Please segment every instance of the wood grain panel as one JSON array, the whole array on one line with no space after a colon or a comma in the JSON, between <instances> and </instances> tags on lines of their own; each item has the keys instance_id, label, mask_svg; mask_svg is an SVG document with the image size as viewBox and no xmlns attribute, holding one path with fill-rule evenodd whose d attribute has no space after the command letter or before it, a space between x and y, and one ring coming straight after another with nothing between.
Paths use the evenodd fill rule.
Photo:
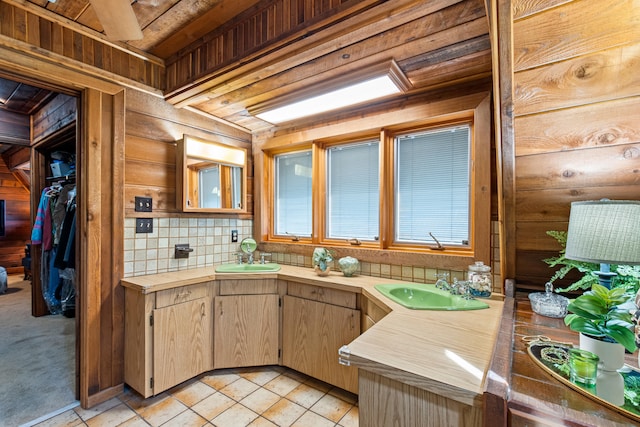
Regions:
<instances>
[{"instance_id":1,"label":"wood grain panel","mask_svg":"<svg viewBox=\"0 0 640 427\"><path fill-rule=\"evenodd\" d=\"M607 2L601 1L585 3L580 1L573 1L513 23L514 37L514 71L518 71L550 63L599 51L606 48L625 44L640 38L640 26L638 21L640 14L640 4L633 0L623 0L615 2Z\"/></svg>"},{"instance_id":2,"label":"wood grain panel","mask_svg":"<svg viewBox=\"0 0 640 427\"><path fill-rule=\"evenodd\" d=\"M281 11L288 11L297 0L276 0L278 1L263 2L261 7L249 9L234 19L216 29L205 37L201 43L184 50L178 56L167 59L167 87L172 90L208 73L223 64L227 64L259 49L268 43L272 46L285 36L302 29L310 31L313 25L318 25L321 19L331 17L336 20L344 17L351 8L351 13L374 2L370 0L361 2L353 1L347 1L342 4L332 3L321 0L307 0L304 4L308 7L298 10L303 13L298 15L299 23L294 27L289 27L290 21L280 18ZM264 20L271 24L265 34L261 27ZM250 34L260 34L267 37L254 38ZM215 49L213 55L206 56L211 47ZM214 48L220 46L227 47L220 50Z\"/></svg>"},{"instance_id":3,"label":"wood grain panel","mask_svg":"<svg viewBox=\"0 0 640 427\"><path fill-rule=\"evenodd\" d=\"M567 231L568 221L525 222L519 221L517 225L516 234L518 245L517 250L554 250L559 251L561 248L554 238L547 235L546 231L550 230L563 231Z\"/></svg>"},{"instance_id":4,"label":"wood grain panel","mask_svg":"<svg viewBox=\"0 0 640 427\"><path fill-rule=\"evenodd\" d=\"M240 279L220 279L220 286L219 295L241 295L264 294L278 294L278 286L275 279L254 279L249 281Z\"/></svg>"},{"instance_id":5,"label":"wood grain panel","mask_svg":"<svg viewBox=\"0 0 640 427\"><path fill-rule=\"evenodd\" d=\"M176 147L174 142L166 142L140 137L133 135L128 135L125 150L125 155L127 159L142 160L155 163L159 163L169 165L175 165L176 159Z\"/></svg>"},{"instance_id":6,"label":"wood grain panel","mask_svg":"<svg viewBox=\"0 0 640 427\"><path fill-rule=\"evenodd\" d=\"M197 375L213 368L213 336L213 319L211 307L211 299L207 297L159 309L154 310L153 342L154 380L154 395ZM184 325L190 325L186 329Z\"/></svg>"},{"instance_id":7,"label":"wood grain panel","mask_svg":"<svg viewBox=\"0 0 640 427\"><path fill-rule=\"evenodd\" d=\"M4 143L11 143L28 146L30 143L30 119L28 115L19 114L8 111L3 111L0 115L0 140Z\"/></svg>"},{"instance_id":8,"label":"wood grain panel","mask_svg":"<svg viewBox=\"0 0 640 427\"><path fill-rule=\"evenodd\" d=\"M453 426L482 426L482 409L462 404L447 398L385 377L360 368L359 380L360 384L359 401L359 425L365 427L412 426L430 427Z\"/></svg>"},{"instance_id":9,"label":"wood grain panel","mask_svg":"<svg viewBox=\"0 0 640 427\"><path fill-rule=\"evenodd\" d=\"M518 136L518 144L516 148L516 155L521 156L559 151L569 151L580 148L596 147L626 144L640 140L640 129L637 125L640 121L640 96L599 103L591 103L583 106L518 117L514 121L515 131Z\"/></svg>"},{"instance_id":10,"label":"wood grain panel","mask_svg":"<svg viewBox=\"0 0 640 427\"><path fill-rule=\"evenodd\" d=\"M360 311L293 297L286 295L283 302L283 364L289 367L349 391L357 393L357 368L344 366L338 363L338 351L341 346L349 343L360 334Z\"/></svg>"},{"instance_id":11,"label":"wood grain panel","mask_svg":"<svg viewBox=\"0 0 640 427\"><path fill-rule=\"evenodd\" d=\"M168 188L151 185L135 185L127 183L125 188L124 203L127 217L135 213L135 197L152 197L152 208L154 212L176 212L176 199L175 188Z\"/></svg>"},{"instance_id":12,"label":"wood grain panel","mask_svg":"<svg viewBox=\"0 0 640 427\"><path fill-rule=\"evenodd\" d=\"M263 295L246 295L216 296L215 303L214 365L216 369L221 368L269 365L278 364L280 310L279 309L279 294L267 294Z\"/></svg>"},{"instance_id":13,"label":"wood grain panel","mask_svg":"<svg viewBox=\"0 0 640 427\"><path fill-rule=\"evenodd\" d=\"M571 201L598 200L604 198L623 200L635 200L638 196L638 189L633 186L605 186L603 187L582 187L553 189L523 190L516 193L516 211L519 222L566 222L569 216Z\"/></svg>"},{"instance_id":14,"label":"wood grain panel","mask_svg":"<svg viewBox=\"0 0 640 427\"><path fill-rule=\"evenodd\" d=\"M156 308L162 308L171 305L182 303L209 296L209 284L205 282L199 284L182 286L156 292Z\"/></svg>"},{"instance_id":15,"label":"wood grain panel","mask_svg":"<svg viewBox=\"0 0 640 427\"><path fill-rule=\"evenodd\" d=\"M511 2L512 6L513 19L515 20L523 18L563 4L575 0L515 0Z\"/></svg>"},{"instance_id":16,"label":"wood grain panel","mask_svg":"<svg viewBox=\"0 0 640 427\"><path fill-rule=\"evenodd\" d=\"M574 188L604 186L620 186L637 185L640 162L640 143L608 147L543 154L532 156L519 157L516 161L516 180L520 191L566 188Z\"/></svg>"},{"instance_id":17,"label":"wood grain panel","mask_svg":"<svg viewBox=\"0 0 640 427\"><path fill-rule=\"evenodd\" d=\"M292 282L289 282L287 293L290 295L307 299L354 309L356 308L356 293L339 290Z\"/></svg>"},{"instance_id":18,"label":"wood grain panel","mask_svg":"<svg viewBox=\"0 0 640 427\"><path fill-rule=\"evenodd\" d=\"M146 398L154 393L149 380L153 374L153 353L152 328L150 320L153 311L154 301L153 295L146 295L136 290L126 288L125 293L125 313L124 320L125 324L124 355L124 380L128 385L137 390Z\"/></svg>"},{"instance_id":19,"label":"wood grain panel","mask_svg":"<svg viewBox=\"0 0 640 427\"><path fill-rule=\"evenodd\" d=\"M558 255L559 245L556 251L526 250L517 250L516 267L519 275L523 275L521 280L520 278L517 284L519 290L524 288L532 290L544 291L545 284L552 277L556 270L549 267L543 260ZM566 279L554 281L554 286L559 288L566 286L580 278L573 274L568 274Z\"/></svg>"},{"instance_id":20,"label":"wood grain panel","mask_svg":"<svg viewBox=\"0 0 640 427\"><path fill-rule=\"evenodd\" d=\"M640 63L640 42L584 56L523 71L515 74L514 103L514 112L516 116L586 104L633 96L640 94L640 78L634 71ZM640 30L636 36L640 38Z\"/></svg>"},{"instance_id":21,"label":"wood grain panel","mask_svg":"<svg viewBox=\"0 0 640 427\"><path fill-rule=\"evenodd\" d=\"M195 107L224 118L241 113L244 107L233 100L248 100L244 104L252 105L284 95L293 91L304 91L320 81L330 81L358 71L364 67L393 58L404 64L403 69L411 70L436 61L436 58L443 62L443 52L448 51L451 40L468 39L473 51L485 49L489 46L482 43L472 43L475 37L482 38L486 33L486 23L483 8L472 8L473 3L463 2L422 18L403 23L404 19L426 13L418 8L411 15L407 12L402 16L395 16L396 26L387 31L384 38L377 37L365 38L365 35L374 30L380 24L372 22L349 36L352 40L344 41L345 46L332 52L328 52L315 60L296 64L296 57L287 58L288 70L265 77L265 70L255 70L261 74L259 80L246 84L248 76L215 87L215 93L210 93L203 104L194 104ZM440 52L439 56L420 56L411 59L420 65L417 67L412 63L403 63L403 59L412 56L411 52ZM340 43L334 40L331 45ZM353 47L357 41L357 48Z\"/></svg>"},{"instance_id":22,"label":"wood grain panel","mask_svg":"<svg viewBox=\"0 0 640 427\"><path fill-rule=\"evenodd\" d=\"M64 128L77 120L77 99L76 97L63 94L59 94L47 104L46 108L41 109L32 116L32 123L33 143L36 143L44 139L48 136Z\"/></svg>"},{"instance_id":23,"label":"wood grain panel","mask_svg":"<svg viewBox=\"0 0 640 427\"><path fill-rule=\"evenodd\" d=\"M158 187L162 187L170 189L175 189L176 184L175 165L155 165L150 162L135 160L125 160L126 176L126 184L139 185L149 184Z\"/></svg>"},{"instance_id":24,"label":"wood grain panel","mask_svg":"<svg viewBox=\"0 0 640 427\"><path fill-rule=\"evenodd\" d=\"M458 82L463 82L469 79L477 79L484 76L488 77L491 73L491 56L489 51L480 51L431 65L422 66L414 71L407 71L405 74L414 86L429 87L436 87L441 86L445 76L449 83ZM401 62L399 65L404 68Z\"/></svg>"},{"instance_id":25,"label":"wood grain panel","mask_svg":"<svg viewBox=\"0 0 640 427\"><path fill-rule=\"evenodd\" d=\"M145 59L137 51L135 55L119 46L108 41L99 34L68 21L61 25L54 21L60 17L45 9L36 8L28 2L12 1L0 2L0 15L2 19L0 27L0 34L31 45L44 50L64 56L69 60L75 60L90 67L82 67L87 73L100 74L104 72L116 74L137 83L157 89L164 88L164 66L150 55ZM115 56L120 58L115 61L110 60Z\"/></svg>"}]
</instances>

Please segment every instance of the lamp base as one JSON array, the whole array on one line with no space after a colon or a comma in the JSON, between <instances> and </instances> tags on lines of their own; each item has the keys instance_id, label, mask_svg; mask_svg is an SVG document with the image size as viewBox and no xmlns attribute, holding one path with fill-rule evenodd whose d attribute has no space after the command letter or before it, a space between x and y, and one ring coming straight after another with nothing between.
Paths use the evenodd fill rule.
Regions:
<instances>
[{"instance_id":1,"label":"lamp base","mask_svg":"<svg viewBox=\"0 0 640 427\"><path fill-rule=\"evenodd\" d=\"M611 272L609 264L600 264L600 271L593 272L598 278L599 284L611 290L611 285L613 278L617 276L617 273Z\"/></svg>"}]
</instances>

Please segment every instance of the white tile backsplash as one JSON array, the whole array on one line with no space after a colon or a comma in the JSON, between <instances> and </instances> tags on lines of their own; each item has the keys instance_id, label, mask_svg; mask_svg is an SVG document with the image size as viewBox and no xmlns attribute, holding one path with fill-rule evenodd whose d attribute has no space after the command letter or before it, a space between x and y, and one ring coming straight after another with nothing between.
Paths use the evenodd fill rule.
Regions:
<instances>
[{"instance_id":1,"label":"white tile backsplash","mask_svg":"<svg viewBox=\"0 0 640 427\"><path fill-rule=\"evenodd\" d=\"M135 218L126 218L124 232L124 276L127 277L211 266L218 264L235 261L233 254L239 251L239 243L243 238L250 237L253 226L253 220L202 218L153 218L153 233L135 233ZM175 245L188 243L193 250L188 259L174 259ZM231 242L231 230L238 230L238 242Z\"/></svg>"},{"instance_id":2,"label":"white tile backsplash","mask_svg":"<svg viewBox=\"0 0 640 427\"><path fill-rule=\"evenodd\" d=\"M235 253L239 252L239 244L245 237L252 237L253 221L240 219L190 218L153 218L153 233L135 233L135 218L126 218L124 233L124 276L127 277L211 266L236 261ZM393 278L422 283L435 283L435 270L417 266L392 265L361 262L361 274L385 278ZM495 220L492 224L492 271L494 292L502 292L502 281L500 274L498 224ZM272 261L282 264L312 267L311 258L300 255L272 253ZM188 259L174 259L175 244L189 243L193 250ZM463 280L466 276L466 271L448 271L451 280L455 277ZM238 230L238 242L231 242L231 230Z\"/></svg>"}]
</instances>

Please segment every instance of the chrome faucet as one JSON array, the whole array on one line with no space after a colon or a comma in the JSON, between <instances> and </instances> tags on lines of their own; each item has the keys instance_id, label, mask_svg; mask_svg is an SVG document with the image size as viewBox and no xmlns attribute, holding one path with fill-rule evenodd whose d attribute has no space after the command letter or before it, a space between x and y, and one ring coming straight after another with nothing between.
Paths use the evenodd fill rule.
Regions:
<instances>
[{"instance_id":1,"label":"chrome faucet","mask_svg":"<svg viewBox=\"0 0 640 427\"><path fill-rule=\"evenodd\" d=\"M242 264L244 259L244 254L241 252L239 252L235 254L237 257L237 264Z\"/></svg>"},{"instance_id":2,"label":"chrome faucet","mask_svg":"<svg viewBox=\"0 0 640 427\"><path fill-rule=\"evenodd\" d=\"M271 254L272 253L268 253L262 252L260 254L260 264L266 264L266 262L265 257L269 256L270 258Z\"/></svg>"},{"instance_id":3,"label":"chrome faucet","mask_svg":"<svg viewBox=\"0 0 640 427\"><path fill-rule=\"evenodd\" d=\"M254 260L253 253L249 253L251 254L248 254L248 264L253 264L254 262Z\"/></svg>"}]
</instances>

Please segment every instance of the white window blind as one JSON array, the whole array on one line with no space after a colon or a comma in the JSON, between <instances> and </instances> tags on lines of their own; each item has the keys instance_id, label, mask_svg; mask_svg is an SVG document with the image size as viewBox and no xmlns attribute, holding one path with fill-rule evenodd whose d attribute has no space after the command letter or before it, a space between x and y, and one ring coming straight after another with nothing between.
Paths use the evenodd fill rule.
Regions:
<instances>
[{"instance_id":1,"label":"white window blind","mask_svg":"<svg viewBox=\"0 0 640 427\"><path fill-rule=\"evenodd\" d=\"M275 235L281 235L292 234L300 237L304 236L309 237L312 231L312 159L311 150L275 156L275 221Z\"/></svg>"},{"instance_id":2,"label":"white window blind","mask_svg":"<svg viewBox=\"0 0 640 427\"><path fill-rule=\"evenodd\" d=\"M442 244L469 245L470 201L470 126L457 126L455 127L420 133L403 135L396 138L396 207L395 240L399 242L418 242L433 241L429 235L431 232Z\"/></svg>"},{"instance_id":3,"label":"white window blind","mask_svg":"<svg viewBox=\"0 0 640 427\"><path fill-rule=\"evenodd\" d=\"M377 240L379 233L379 144L377 140L369 142L333 147L328 150L327 163L327 223L326 232L328 238L356 238L366 240Z\"/></svg>"}]
</instances>

